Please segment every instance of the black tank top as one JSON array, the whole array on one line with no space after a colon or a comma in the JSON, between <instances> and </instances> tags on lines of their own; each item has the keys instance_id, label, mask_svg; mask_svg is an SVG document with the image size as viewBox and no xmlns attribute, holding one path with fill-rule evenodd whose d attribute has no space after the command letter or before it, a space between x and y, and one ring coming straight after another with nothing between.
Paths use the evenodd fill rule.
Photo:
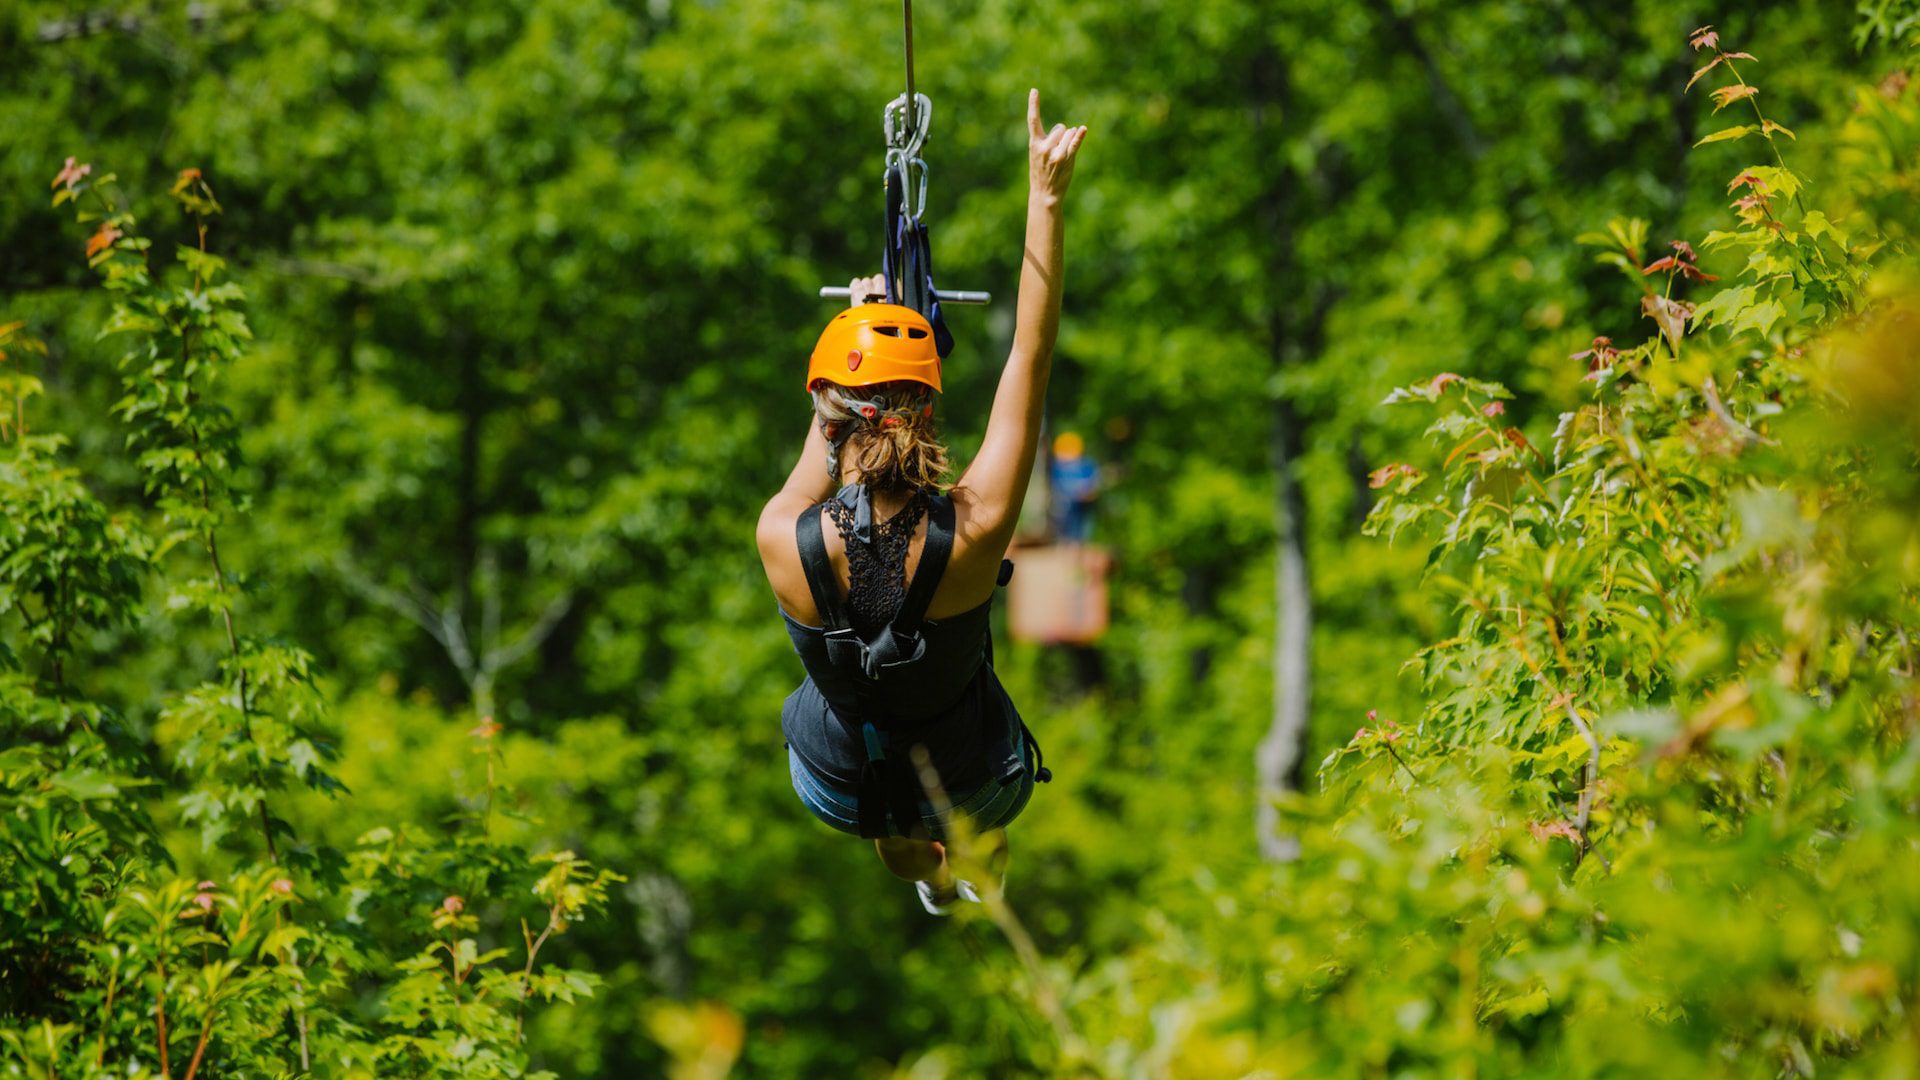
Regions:
<instances>
[{"instance_id":1,"label":"black tank top","mask_svg":"<svg viewBox=\"0 0 1920 1080\"><path fill-rule=\"evenodd\" d=\"M924 747L949 796L959 797L987 782L1011 779L1024 767L1018 715L989 664L991 599L969 611L937 622L922 617L943 572L952 537L953 506L945 496L928 495L928 540L896 621L878 630L880 649L870 641L855 642L845 599L821 541L821 506L812 507L801 517L796 535L824 626L808 626L782 612L793 645L808 676L786 701L781 722L787 743L811 772L842 793L863 795L862 779L871 761L865 728L870 723L884 736L889 759L905 762L913 746ZM851 487L835 498L859 497Z\"/></svg>"}]
</instances>

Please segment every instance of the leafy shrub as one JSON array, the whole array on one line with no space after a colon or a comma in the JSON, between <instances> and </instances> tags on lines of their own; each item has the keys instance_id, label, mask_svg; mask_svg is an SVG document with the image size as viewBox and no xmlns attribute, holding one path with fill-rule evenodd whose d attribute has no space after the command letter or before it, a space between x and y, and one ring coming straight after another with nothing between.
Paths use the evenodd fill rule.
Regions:
<instances>
[{"instance_id":1,"label":"leafy shrub","mask_svg":"<svg viewBox=\"0 0 1920 1080\"><path fill-rule=\"evenodd\" d=\"M296 646L246 632L247 579L223 564L221 541L244 517L248 499L234 487L238 430L214 391L250 337L240 291L206 241L220 203L197 169L182 172L171 194L194 223L194 238L163 271L110 182L69 159L53 196L92 229L85 254L114 302L104 332L126 341L118 415L153 505L113 511L61 459L59 438L26 434L25 402L42 388L13 368L0 385L10 417L0 463L0 614L11 620L0 651L0 1019L8 1076L533 1076L523 1035L528 1004L590 995L593 975L539 965L547 942L602 907L615 876L562 851L535 854L490 838L490 814L477 812L449 829L403 821L369 832L346 852L305 843L275 811L294 785L351 798L326 769L335 754L312 659ZM161 617L216 630L211 678L167 693L148 716L122 716L85 698L90 666L112 664L103 633ZM168 848L174 823L197 828L200 850ZM14 326L0 328L0 347L19 355L32 351ZM484 726L472 736L485 754L496 730Z\"/></svg>"},{"instance_id":2,"label":"leafy shrub","mask_svg":"<svg viewBox=\"0 0 1920 1080\"><path fill-rule=\"evenodd\" d=\"M1153 925L1155 944L1075 975L1036 969L1033 984L1066 981L1077 1030L1057 1043L1056 1072L1112 1075L1911 1076L1920 1064L1911 1029L1920 969L1920 685L1920 289L1906 232L1920 95L1891 82L1833 136L1836 155L1883 165L1834 179L1830 211L1786 158L1796 136L1760 110L1744 57L1704 27L1690 38L1717 104L1754 117L1700 141L1761 146L1770 160L1732 172L1733 224L1701 240L1648 251L1649 223L1623 220L1581 239L1629 279L1634 317L1652 323L1643 341L1624 345L1628 323L1565 360L1582 371L1588 400L1543 424L1518 415L1516 396L1500 384L1447 371L1395 391L1388 403L1431 412L1432 456L1376 469L1370 531L1428 545L1422 587L1449 610L1442 636L1411 659L1427 698L1417 717L1374 716L1321 764L1322 790L1287 807L1302 850L1298 861L1206 888L1201 909Z\"/></svg>"}]
</instances>

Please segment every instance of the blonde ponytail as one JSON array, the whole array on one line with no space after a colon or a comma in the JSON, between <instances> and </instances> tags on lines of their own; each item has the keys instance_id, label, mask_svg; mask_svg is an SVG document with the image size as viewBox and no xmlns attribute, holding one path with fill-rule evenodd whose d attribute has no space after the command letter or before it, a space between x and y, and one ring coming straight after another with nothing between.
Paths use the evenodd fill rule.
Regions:
<instances>
[{"instance_id":1,"label":"blonde ponytail","mask_svg":"<svg viewBox=\"0 0 1920 1080\"><path fill-rule=\"evenodd\" d=\"M849 389L825 382L812 392L816 415L831 426L851 425L839 457L859 470L862 481L879 491L906 491L922 487L946 491L950 463L932 415L932 394L927 386L914 382L895 382ZM871 417L852 402L877 406Z\"/></svg>"}]
</instances>

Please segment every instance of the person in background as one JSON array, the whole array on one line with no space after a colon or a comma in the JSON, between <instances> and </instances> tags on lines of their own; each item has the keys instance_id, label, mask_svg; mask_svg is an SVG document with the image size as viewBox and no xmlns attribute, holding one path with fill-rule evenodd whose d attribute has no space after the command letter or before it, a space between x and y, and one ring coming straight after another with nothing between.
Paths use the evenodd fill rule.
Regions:
<instances>
[{"instance_id":1,"label":"person in background","mask_svg":"<svg viewBox=\"0 0 1920 1080\"><path fill-rule=\"evenodd\" d=\"M1052 494L1051 510L1056 537L1061 543L1084 544L1092 539L1093 505L1100 488L1100 473L1098 465L1086 452L1083 437L1069 430L1057 436L1052 445L1049 480Z\"/></svg>"}]
</instances>

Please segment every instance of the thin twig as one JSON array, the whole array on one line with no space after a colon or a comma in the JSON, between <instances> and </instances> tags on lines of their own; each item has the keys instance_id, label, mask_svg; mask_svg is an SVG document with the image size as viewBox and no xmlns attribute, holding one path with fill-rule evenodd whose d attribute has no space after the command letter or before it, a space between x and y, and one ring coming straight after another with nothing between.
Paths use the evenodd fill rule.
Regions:
<instances>
[{"instance_id":1,"label":"thin twig","mask_svg":"<svg viewBox=\"0 0 1920 1080\"><path fill-rule=\"evenodd\" d=\"M559 904L549 909L549 922L537 938L532 937L529 928L524 919L520 922L528 951L526 963L522 975L522 990L516 1015L516 1040L524 1043L524 1019L527 1003L531 993L531 977L538 952L554 931L558 918Z\"/></svg>"},{"instance_id":2,"label":"thin twig","mask_svg":"<svg viewBox=\"0 0 1920 1080\"><path fill-rule=\"evenodd\" d=\"M1575 825L1580 838L1575 858L1576 864L1589 848L1588 831L1592 806L1595 794L1601 755L1601 747L1593 730L1573 705L1571 697L1567 695L1562 702L1566 714L1588 745L1589 753L1578 803Z\"/></svg>"},{"instance_id":3,"label":"thin twig","mask_svg":"<svg viewBox=\"0 0 1920 1080\"><path fill-rule=\"evenodd\" d=\"M217 997L209 1001L206 1015L203 1022L192 1058L184 1080L193 1080L200 1065L209 1040L213 1022L217 1014Z\"/></svg>"},{"instance_id":4,"label":"thin twig","mask_svg":"<svg viewBox=\"0 0 1920 1080\"><path fill-rule=\"evenodd\" d=\"M165 1006L167 973L163 962L156 960L156 969L160 977L160 984L157 992L156 1013L157 1023L158 1053L162 1080L167 1080L170 1074L169 1041L167 1019Z\"/></svg>"}]
</instances>

